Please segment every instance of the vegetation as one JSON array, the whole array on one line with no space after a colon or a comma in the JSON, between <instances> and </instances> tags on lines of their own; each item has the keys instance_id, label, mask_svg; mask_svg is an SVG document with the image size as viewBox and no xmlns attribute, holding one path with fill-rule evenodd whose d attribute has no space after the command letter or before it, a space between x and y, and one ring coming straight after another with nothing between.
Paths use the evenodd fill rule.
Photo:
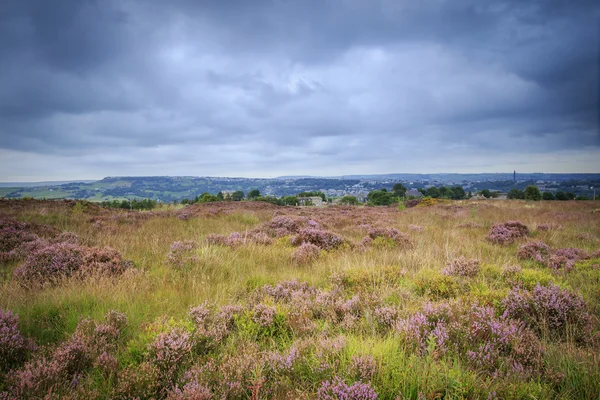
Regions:
<instances>
[{"instance_id":1,"label":"vegetation","mask_svg":"<svg viewBox=\"0 0 600 400\"><path fill-rule=\"evenodd\" d=\"M482 398L591 399L600 398L600 214L595 202L451 201L431 197L414 207L279 207L259 195L252 201L203 201L180 208L157 208L150 212L100 207L92 203L68 201L0 200L0 398L165 399L399 399ZM380 198L396 198L396 192L378 191Z\"/></svg>"}]
</instances>

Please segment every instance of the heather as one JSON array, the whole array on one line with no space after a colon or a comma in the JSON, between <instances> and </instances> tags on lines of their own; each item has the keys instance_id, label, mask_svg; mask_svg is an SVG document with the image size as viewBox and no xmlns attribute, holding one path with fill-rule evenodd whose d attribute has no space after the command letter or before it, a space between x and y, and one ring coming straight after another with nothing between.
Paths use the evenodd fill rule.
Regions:
<instances>
[{"instance_id":1,"label":"heather","mask_svg":"<svg viewBox=\"0 0 600 400\"><path fill-rule=\"evenodd\" d=\"M0 201L0 362L0 398L173 399L395 399L476 398L598 398L600 394L600 306L600 260L596 238L600 236L600 216L591 202L537 202L533 204L513 200L488 202L449 201L408 208L348 206L310 207L276 206L260 202L207 203L148 211L129 211L91 207L79 211L74 202Z\"/></svg>"}]
</instances>

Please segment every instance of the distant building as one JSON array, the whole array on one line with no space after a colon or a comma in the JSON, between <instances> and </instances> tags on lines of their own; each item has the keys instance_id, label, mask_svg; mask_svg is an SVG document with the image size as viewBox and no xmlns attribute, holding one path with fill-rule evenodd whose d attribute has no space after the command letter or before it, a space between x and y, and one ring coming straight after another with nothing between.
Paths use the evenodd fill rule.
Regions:
<instances>
[{"instance_id":1,"label":"distant building","mask_svg":"<svg viewBox=\"0 0 600 400\"><path fill-rule=\"evenodd\" d=\"M318 206L322 206L325 204L320 196L312 196L310 197L299 197L298 199L300 207L301 206L306 206L311 205Z\"/></svg>"},{"instance_id":2,"label":"distant building","mask_svg":"<svg viewBox=\"0 0 600 400\"><path fill-rule=\"evenodd\" d=\"M405 196L408 197L412 197L419 198L423 197L423 194L417 190L415 189L410 189L406 191Z\"/></svg>"}]
</instances>

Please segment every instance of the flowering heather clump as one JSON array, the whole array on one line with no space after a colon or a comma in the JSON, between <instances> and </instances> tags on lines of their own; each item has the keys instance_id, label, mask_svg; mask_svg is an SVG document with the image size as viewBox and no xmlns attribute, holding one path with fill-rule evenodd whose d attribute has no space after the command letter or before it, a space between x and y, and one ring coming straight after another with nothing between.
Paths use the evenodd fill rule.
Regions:
<instances>
[{"instance_id":1,"label":"flowering heather clump","mask_svg":"<svg viewBox=\"0 0 600 400\"><path fill-rule=\"evenodd\" d=\"M81 268L78 272L84 276L93 275L113 276L122 274L127 270L133 267L133 264L129 261L124 260L120 252L114 249L107 247L101 248L93 247L91 248L86 248L83 254L83 264Z\"/></svg>"},{"instance_id":2,"label":"flowering heather clump","mask_svg":"<svg viewBox=\"0 0 600 400\"><path fill-rule=\"evenodd\" d=\"M107 352L102 352L99 356L97 360L97 364L100 369L105 376L108 377L113 375L117 372L118 368L118 361L114 356Z\"/></svg>"},{"instance_id":3,"label":"flowering heather clump","mask_svg":"<svg viewBox=\"0 0 600 400\"><path fill-rule=\"evenodd\" d=\"M259 304L254 307L254 312L253 321L264 327L267 327L273 324L277 312L275 307L269 306L263 304Z\"/></svg>"},{"instance_id":4,"label":"flowering heather clump","mask_svg":"<svg viewBox=\"0 0 600 400\"><path fill-rule=\"evenodd\" d=\"M172 267L180 268L184 267L187 262L192 261L190 257L186 257L186 255L197 247L197 243L188 239L183 241L176 241L171 245L169 253L167 257L168 262Z\"/></svg>"},{"instance_id":5,"label":"flowering heather clump","mask_svg":"<svg viewBox=\"0 0 600 400\"><path fill-rule=\"evenodd\" d=\"M289 373L293 372L294 364L300 357L298 349L293 345L286 354L282 354L278 352L268 352L266 355L265 360L269 368L270 368L275 372L279 374L284 373Z\"/></svg>"},{"instance_id":6,"label":"flowering heather clump","mask_svg":"<svg viewBox=\"0 0 600 400\"><path fill-rule=\"evenodd\" d=\"M84 249L76 245L58 243L37 250L29 255L24 263L15 270L14 274L16 279L24 283L44 283L48 282L53 283L59 280L70 276L80 269L83 263L83 255Z\"/></svg>"},{"instance_id":7,"label":"flowering heather clump","mask_svg":"<svg viewBox=\"0 0 600 400\"><path fill-rule=\"evenodd\" d=\"M480 265L479 260L475 259L467 259L463 256L450 261L446 264L446 268L441 272L448 276L460 276L471 277L476 276L480 269Z\"/></svg>"},{"instance_id":8,"label":"flowering heather clump","mask_svg":"<svg viewBox=\"0 0 600 400\"><path fill-rule=\"evenodd\" d=\"M146 361L141 364L126 368L119 373L117 384L112 397L119 399L153 399L158 398L158 394L161 388L161 383L159 380L159 373L158 368L153 364Z\"/></svg>"},{"instance_id":9,"label":"flowering heather clump","mask_svg":"<svg viewBox=\"0 0 600 400\"><path fill-rule=\"evenodd\" d=\"M167 400L209 400L214 398L212 394L208 388L202 385L197 382L191 382L184 385L182 389L176 388L168 393Z\"/></svg>"},{"instance_id":10,"label":"flowering heather clump","mask_svg":"<svg viewBox=\"0 0 600 400\"><path fill-rule=\"evenodd\" d=\"M518 238L523 237L528 235L529 231L526 225L518 221L506 221L508 222L493 225L492 229L491 229L486 238L490 241L497 244L509 244L514 242Z\"/></svg>"},{"instance_id":11,"label":"flowering heather clump","mask_svg":"<svg viewBox=\"0 0 600 400\"><path fill-rule=\"evenodd\" d=\"M318 391L317 396L318 400L376 400L379 396L371 386L370 383L356 382L349 386L341 378L337 377L332 381L324 381Z\"/></svg>"},{"instance_id":12,"label":"flowering heather clump","mask_svg":"<svg viewBox=\"0 0 600 400\"><path fill-rule=\"evenodd\" d=\"M398 309L391 307L380 307L375 309L375 316L379 324L385 327L390 327L394 326L397 321L398 315Z\"/></svg>"},{"instance_id":13,"label":"flowering heather clump","mask_svg":"<svg viewBox=\"0 0 600 400\"><path fill-rule=\"evenodd\" d=\"M581 296L555 285L543 286L538 284L532 291L513 289L503 301L506 315L523 321L540 335L547 335L560 340L571 338L579 342L587 342L591 340L592 324L592 317L588 312L585 302Z\"/></svg>"},{"instance_id":14,"label":"flowering heather clump","mask_svg":"<svg viewBox=\"0 0 600 400\"><path fill-rule=\"evenodd\" d=\"M353 373L356 378L363 381L368 381L375 375L377 366L375 360L372 356L368 355L361 355L363 356L354 355L351 360L350 369Z\"/></svg>"},{"instance_id":15,"label":"flowering heather clump","mask_svg":"<svg viewBox=\"0 0 600 400\"><path fill-rule=\"evenodd\" d=\"M335 233L323 230L312 228L305 228L298 231L296 235L292 237L291 241L293 246L298 246L304 243L310 243L322 249L327 250L335 249L343 244L343 239Z\"/></svg>"},{"instance_id":16,"label":"flowering heather clump","mask_svg":"<svg viewBox=\"0 0 600 400\"><path fill-rule=\"evenodd\" d=\"M565 248L557 250L551 255L547 261L547 266L555 270L561 270L570 271L574 266L576 261L585 259L589 258L589 254L581 249L573 248Z\"/></svg>"},{"instance_id":17,"label":"flowering heather clump","mask_svg":"<svg viewBox=\"0 0 600 400\"><path fill-rule=\"evenodd\" d=\"M409 249L414 247L413 243L409 236L405 234L394 228L373 228L368 231L368 236L363 239L363 243L368 244L372 240L379 237L388 238L393 240L397 246L404 248Z\"/></svg>"},{"instance_id":18,"label":"flowering heather clump","mask_svg":"<svg viewBox=\"0 0 600 400\"><path fill-rule=\"evenodd\" d=\"M305 242L300 245L292 254L292 260L296 263L301 265L303 264L307 264L315 260L320 256L321 252L321 248L311 243L307 243Z\"/></svg>"},{"instance_id":19,"label":"flowering heather clump","mask_svg":"<svg viewBox=\"0 0 600 400\"><path fill-rule=\"evenodd\" d=\"M447 349L445 345L447 340L447 333L446 322L442 320L437 320L429 321L426 315L418 311L417 313L405 319L397 321L396 329L404 338L408 343L414 345L417 351L422 354L425 354L427 350L427 341L431 336L436 341L440 351L445 352Z\"/></svg>"},{"instance_id":20,"label":"flowering heather clump","mask_svg":"<svg viewBox=\"0 0 600 400\"><path fill-rule=\"evenodd\" d=\"M77 244L79 243L79 239L77 235L76 234L72 232L65 231L58 234L60 235L53 239L52 238L52 242L57 243L66 243Z\"/></svg>"},{"instance_id":21,"label":"flowering heather clump","mask_svg":"<svg viewBox=\"0 0 600 400\"><path fill-rule=\"evenodd\" d=\"M253 243L257 244L266 245L270 244L272 243L272 239L265 233L261 231L254 231L254 230L249 232L247 239Z\"/></svg>"},{"instance_id":22,"label":"flowering heather clump","mask_svg":"<svg viewBox=\"0 0 600 400\"><path fill-rule=\"evenodd\" d=\"M4 372L18 365L24 361L28 352L34 348L33 343L23 336L19 328L19 317L8 310L0 309L0 372Z\"/></svg>"},{"instance_id":23,"label":"flowering heather clump","mask_svg":"<svg viewBox=\"0 0 600 400\"><path fill-rule=\"evenodd\" d=\"M24 243L34 241L39 238L39 236L28 230L28 224L3 217L0 217L0 253L7 253L17 248Z\"/></svg>"},{"instance_id":24,"label":"flowering heather clump","mask_svg":"<svg viewBox=\"0 0 600 400\"><path fill-rule=\"evenodd\" d=\"M283 281L274 286L270 285L266 285L262 287L261 292L271 297L276 301L283 302L287 302L291 301L295 294L301 293L302 294L313 295L317 293L317 289L305 282L301 282L294 279L289 281Z\"/></svg>"},{"instance_id":25,"label":"flowering heather clump","mask_svg":"<svg viewBox=\"0 0 600 400\"><path fill-rule=\"evenodd\" d=\"M241 245L245 243L247 239L238 232L233 232L227 237L226 244L231 247L236 247Z\"/></svg>"},{"instance_id":26,"label":"flowering heather clump","mask_svg":"<svg viewBox=\"0 0 600 400\"><path fill-rule=\"evenodd\" d=\"M59 346L53 354L53 360L61 366L67 374L72 375L82 372L92 366L92 360L85 342L82 337L75 335Z\"/></svg>"},{"instance_id":27,"label":"flowering heather clump","mask_svg":"<svg viewBox=\"0 0 600 400\"><path fill-rule=\"evenodd\" d=\"M551 248L541 241L531 241L533 242L528 242L519 247L517 254L517 258L522 259L527 259L534 260L540 262L544 262L551 252Z\"/></svg>"},{"instance_id":28,"label":"flowering heather clump","mask_svg":"<svg viewBox=\"0 0 600 400\"><path fill-rule=\"evenodd\" d=\"M116 275L121 274L132 267L132 263L123 259L118 251L108 248L86 247L68 243L55 243L35 250L27 257L26 261L15 270L14 274L15 278L25 284L36 284L55 283L62 279L67 278L76 274L83 277L93 275Z\"/></svg>"},{"instance_id":29,"label":"flowering heather clump","mask_svg":"<svg viewBox=\"0 0 600 400\"><path fill-rule=\"evenodd\" d=\"M270 228L277 230L277 229L286 230L291 233L298 231L299 226L298 222L292 218L288 216L284 215L280 215L274 217L268 224Z\"/></svg>"},{"instance_id":30,"label":"flowering heather clump","mask_svg":"<svg viewBox=\"0 0 600 400\"><path fill-rule=\"evenodd\" d=\"M539 373L542 366L542 346L532 333L520 323L509 319L504 315L496 318L494 309L490 307L484 307L474 306L471 311L470 326L468 336L468 347L475 350L468 350L466 354L469 361L478 369L486 371L496 376L500 374L503 368L511 368L506 373L520 375L527 375Z\"/></svg>"},{"instance_id":31,"label":"flowering heather clump","mask_svg":"<svg viewBox=\"0 0 600 400\"><path fill-rule=\"evenodd\" d=\"M159 376L164 380L174 382L178 372L185 363L192 349L193 345L190 333L180 328L174 328L168 332L159 334L153 343L149 345L151 361L158 369Z\"/></svg>"}]
</instances>

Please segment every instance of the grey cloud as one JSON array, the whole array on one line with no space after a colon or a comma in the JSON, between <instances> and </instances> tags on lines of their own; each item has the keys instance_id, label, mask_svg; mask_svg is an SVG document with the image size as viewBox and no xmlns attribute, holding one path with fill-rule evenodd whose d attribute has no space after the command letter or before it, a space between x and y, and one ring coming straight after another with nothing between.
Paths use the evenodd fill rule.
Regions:
<instances>
[{"instance_id":1,"label":"grey cloud","mask_svg":"<svg viewBox=\"0 0 600 400\"><path fill-rule=\"evenodd\" d=\"M598 129L599 5L589 0L508 1L442 0L417 2L385 0L295 1L175 1L8 0L0 8L0 151L25 153L42 166L52 156L65 165L84 165L98 175L116 174L112 168L130 171L142 167L189 174L189 168L241 175L287 168L283 173L305 173L306 159L319 171L337 164L338 174L345 174L344 165L378 173L415 166L414 160L450 148L459 149L467 167L487 167L476 154L492 154L496 166L515 164L524 153L536 153L543 164L555 157L589 158L589 154L600 153ZM448 158L446 166L436 159L437 168L456 168L457 159ZM21 166L0 162L0 170L17 169Z\"/></svg>"}]
</instances>

